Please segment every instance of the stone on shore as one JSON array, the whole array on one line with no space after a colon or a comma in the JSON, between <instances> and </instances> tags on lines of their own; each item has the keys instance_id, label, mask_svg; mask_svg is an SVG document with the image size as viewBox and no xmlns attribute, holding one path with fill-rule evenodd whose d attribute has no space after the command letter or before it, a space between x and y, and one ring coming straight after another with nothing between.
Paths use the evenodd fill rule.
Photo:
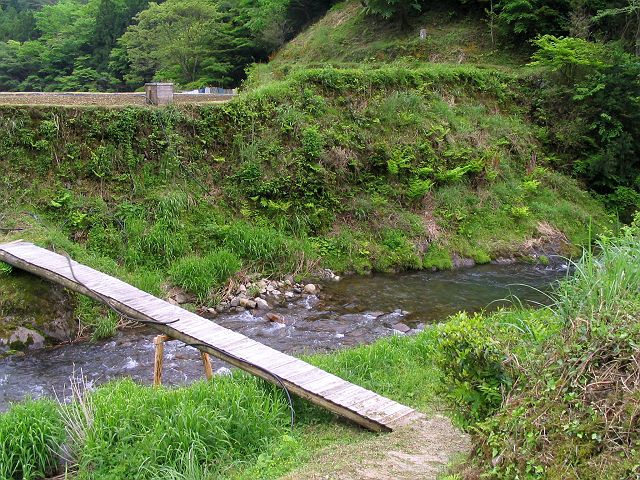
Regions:
<instances>
[{"instance_id":1,"label":"stone on shore","mask_svg":"<svg viewBox=\"0 0 640 480\"><path fill-rule=\"evenodd\" d=\"M267 301L259 297L257 297L255 298L256 308L260 310L265 310L270 308L270 307Z\"/></svg>"}]
</instances>

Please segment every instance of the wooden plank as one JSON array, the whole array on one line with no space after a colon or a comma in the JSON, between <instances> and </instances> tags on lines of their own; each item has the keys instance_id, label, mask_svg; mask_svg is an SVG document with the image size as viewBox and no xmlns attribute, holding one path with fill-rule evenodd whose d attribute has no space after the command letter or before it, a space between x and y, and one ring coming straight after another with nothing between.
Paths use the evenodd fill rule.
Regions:
<instances>
[{"instance_id":1,"label":"wooden plank","mask_svg":"<svg viewBox=\"0 0 640 480\"><path fill-rule=\"evenodd\" d=\"M64 256L41 248L26 242L18 241L0 245L0 260L108 304L126 316L147 322L157 322L150 324L157 330L174 339L190 344L196 344L203 356L210 354L246 371L273 383L279 383L276 376L295 394L367 428L378 431L389 431L396 423L408 421L419 414L413 410L339 378L303 361L287 355L162 300L110 276L73 261Z\"/></svg>"}]
</instances>

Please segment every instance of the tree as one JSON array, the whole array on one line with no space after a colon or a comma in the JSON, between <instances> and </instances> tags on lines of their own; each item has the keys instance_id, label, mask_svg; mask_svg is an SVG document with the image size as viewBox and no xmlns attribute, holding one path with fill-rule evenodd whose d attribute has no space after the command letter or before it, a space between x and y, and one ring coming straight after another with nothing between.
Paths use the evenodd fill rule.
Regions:
<instances>
[{"instance_id":1,"label":"tree","mask_svg":"<svg viewBox=\"0 0 640 480\"><path fill-rule=\"evenodd\" d=\"M635 56L640 56L640 0L628 0L626 5L616 8L610 8L599 11L593 20L596 24L610 18L618 18L622 17L624 20L624 28L621 29L622 35L622 39L630 31L633 39L634 49Z\"/></svg>"},{"instance_id":2,"label":"tree","mask_svg":"<svg viewBox=\"0 0 640 480\"><path fill-rule=\"evenodd\" d=\"M503 38L510 38L510 42L526 40L540 34L560 34L565 32L567 27L570 8L570 0L502 0L497 6L497 22L502 31Z\"/></svg>"},{"instance_id":3,"label":"tree","mask_svg":"<svg viewBox=\"0 0 640 480\"><path fill-rule=\"evenodd\" d=\"M546 111L557 114L548 125L553 137L555 130L561 132L554 150L571 152L574 172L587 181L590 187L598 193L604 195L611 205L619 209L621 216L628 218L631 212L627 210L632 203L629 199L639 198L632 193L640 194L640 63L637 57L625 52L617 45L591 42L581 39L544 36L534 42L540 48L534 55L535 63L561 75L561 83L549 86ZM571 125L571 135L562 134L563 125Z\"/></svg>"},{"instance_id":4,"label":"tree","mask_svg":"<svg viewBox=\"0 0 640 480\"><path fill-rule=\"evenodd\" d=\"M420 1L416 0L363 0L366 14L376 15L388 20L393 19L399 19L403 27L408 26L408 19L410 15L420 13L422 9L422 5Z\"/></svg>"},{"instance_id":5,"label":"tree","mask_svg":"<svg viewBox=\"0 0 640 480\"><path fill-rule=\"evenodd\" d=\"M168 80L184 85L197 86L210 83L227 83L231 80L228 74L234 67L232 60L235 53L247 46L247 40L234 35L234 26L226 22L216 3L196 0L168 0L161 4L151 3L148 9L143 11L136 17L137 24L130 26L120 40L120 44L125 51L132 70L126 77L130 81Z\"/></svg>"}]
</instances>

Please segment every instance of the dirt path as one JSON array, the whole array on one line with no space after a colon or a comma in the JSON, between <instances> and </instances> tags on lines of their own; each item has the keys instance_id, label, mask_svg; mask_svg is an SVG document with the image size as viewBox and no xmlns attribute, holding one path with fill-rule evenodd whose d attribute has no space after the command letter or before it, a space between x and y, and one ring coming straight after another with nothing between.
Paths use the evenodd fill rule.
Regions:
<instances>
[{"instance_id":1,"label":"dirt path","mask_svg":"<svg viewBox=\"0 0 640 480\"><path fill-rule=\"evenodd\" d=\"M282 478L281 480L419 480L436 479L443 471L454 455L467 452L469 447L469 438L451 425L449 418L437 415L388 434L382 434L364 442L352 445L327 448L303 467Z\"/></svg>"}]
</instances>

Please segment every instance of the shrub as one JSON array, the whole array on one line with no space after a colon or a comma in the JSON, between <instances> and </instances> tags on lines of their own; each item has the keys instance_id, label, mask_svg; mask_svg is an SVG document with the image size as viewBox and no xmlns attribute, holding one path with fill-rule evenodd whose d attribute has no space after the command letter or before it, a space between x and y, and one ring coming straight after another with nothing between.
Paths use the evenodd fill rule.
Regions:
<instances>
[{"instance_id":1,"label":"shrub","mask_svg":"<svg viewBox=\"0 0 640 480\"><path fill-rule=\"evenodd\" d=\"M434 184L433 180L416 178L411 180L409 187L407 191L407 195L410 200L415 201L422 199L432 188Z\"/></svg>"},{"instance_id":2,"label":"shrub","mask_svg":"<svg viewBox=\"0 0 640 480\"><path fill-rule=\"evenodd\" d=\"M0 261L0 276L10 274L12 271L12 266L4 262Z\"/></svg>"},{"instance_id":3,"label":"shrub","mask_svg":"<svg viewBox=\"0 0 640 480\"><path fill-rule=\"evenodd\" d=\"M234 254L226 250L220 250L208 254L204 257L188 256L180 259L171 266L169 273L172 279L176 284L197 295L200 300L206 299L213 288L220 287L234 274L241 269L242 264L239 258Z\"/></svg>"},{"instance_id":4,"label":"shrub","mask_svg":"<svg viewBox=\"0 0 640 480\"><path fill-rule=\"evenodd\" d=\"M509 386L512 380L503 368L505 356L499 344L495 339L483 316L479 315L469 316L464 312L452 318L439 329L439 343L433 359L443 374L442 390L445 396L455 408L454 417L463 426L470 426L494 413L502 401L502 389Z\"/></svg>"},{"instance_id":5,"label":"shrub","mask_svg":"<svg viewBox=\"0 0 640 480\"><path fill-rule=\"evenodd\" d=\"M302 133L302 148L305 155L308 159L313 160L318 159L322 153L324 145L324 139L317 126L313 126L305 129Z\"/></svg>"},{"instance_id":6,"label":"shrub","mask_svg":"<svg viewBox=\"0 0 640 480\"><path fill-rule=\"evenodd\" d=\"M512 357L511 367L518 380L497 414L476 425L476 462L484 462L483 469L492 478L569 478L592 479L637 477L640 456L637 447L640 443L637 414L640 343L640 300L638 296L640 285L640 223L624 229L621 236L615 239L604 239L598 243L598 256L588 251L574 266L574 272L555 293L555 304L546 319L542 310L535 312L541 326L531 335L538 340L526 346L508 347Z\"/></svg>"}]
</instances>

